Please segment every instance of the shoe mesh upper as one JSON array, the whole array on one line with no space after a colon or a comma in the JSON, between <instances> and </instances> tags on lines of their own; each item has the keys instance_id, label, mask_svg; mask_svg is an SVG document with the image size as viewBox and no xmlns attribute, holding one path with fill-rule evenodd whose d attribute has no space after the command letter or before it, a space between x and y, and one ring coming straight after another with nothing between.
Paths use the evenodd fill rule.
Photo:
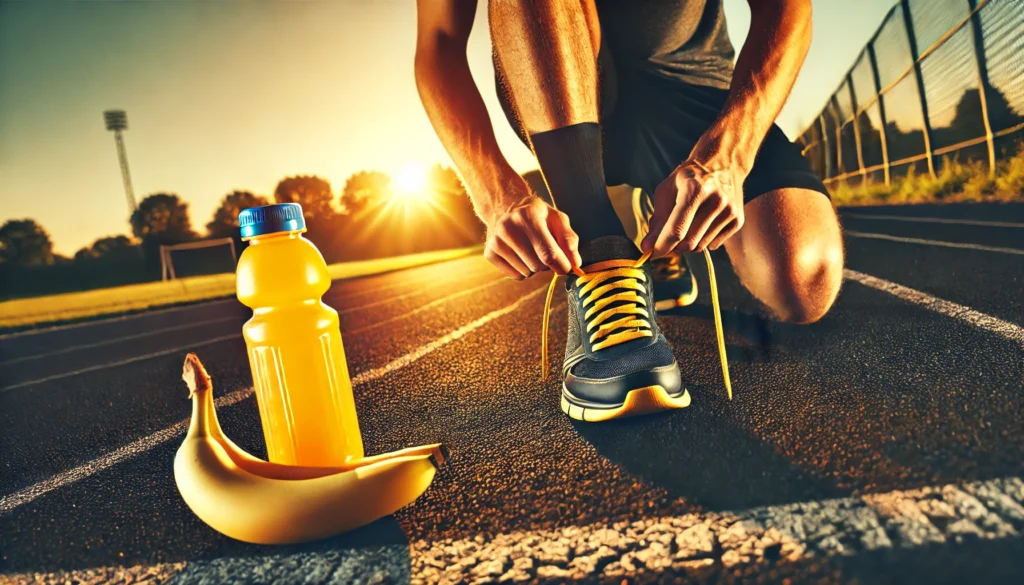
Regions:
<instances>
[{"instance_id":1,"label":"shoe mesh upper","mask_svg":"<svg viewBox=\"0 0 1024 585\"><path fill-rule=\"evenodd\" d=\"M658 340L651 344L609 359L598 360L592 359L583 359L570 370L575 376L596 379L620 376L659 367L672 365L674 358L671 348L665 339L659 336Z\"/></svg>"}]
</instances>

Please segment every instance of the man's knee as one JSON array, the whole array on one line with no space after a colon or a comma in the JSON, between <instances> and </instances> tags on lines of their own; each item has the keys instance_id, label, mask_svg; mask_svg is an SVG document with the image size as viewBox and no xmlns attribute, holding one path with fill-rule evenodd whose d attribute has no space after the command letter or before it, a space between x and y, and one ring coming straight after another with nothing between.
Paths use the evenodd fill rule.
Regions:
<instances>
[{"instance_id":1,"label":"man's knee","mask_svg":"<svg viewBox=\"0 0 1024 585\"><path fill-rule=\"evenodd\" d=\"M840 237L821 237L812 239L783 252L775 272L775 298L777 302L773 308L782 321L805 324L819 321L831 307L838 293L842 281L843 263L843 251Z\"/></svg>"},{"instance_id":2,"label":"man's knee","mask_svg":"<svg viewBox=\"0 0 1024 585\"><path fill-rule=\"evenodd\" d=\"M735 271L749 291L766 306L781 321L796 323L812 323L821 319L831 307L838 293L842 279L843 259L842 239L838 219L830 202L818 193L799 189L779 189L760 196L745 205L746 222L738 234L724 243Z\"/></svg>"}]
</instances>

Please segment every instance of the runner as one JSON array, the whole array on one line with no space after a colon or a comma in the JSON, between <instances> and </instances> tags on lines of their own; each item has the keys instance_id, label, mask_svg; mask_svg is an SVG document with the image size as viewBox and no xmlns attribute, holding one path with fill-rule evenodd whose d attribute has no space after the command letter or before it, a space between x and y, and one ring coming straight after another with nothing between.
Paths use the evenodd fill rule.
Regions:
<instances>
[{"instance_id":1,"label":"runner","mask_svg":"<svg viewBox=\"0 0 1024 585\"><path fill-rule=\"evenodd\" d=\"M455 163L488 230L485 257L509 277L522 280L544 270L567 275L569 330L563 370L562 408L573 418L594 421L689 405L674 353L659 329L652 309L687 304L696 297L696 285L681 253L725 248L740 282L780 321L812 323L828 312L842 279L843 254L839 225L825 186L774 122L791 89L810 45L811 0L750 0L751 30L734 66L721 0L663 0L640 3L623 0L490 0L488 8L497 86L506 118L535 155L557 210L535 195L501 154L484 103L467 67L466 47L476 12L476 0L419 0L415 73L421 99L438 136ZM608 197L607 185L629 184L646 194L646 234L628 234Z\"/></svg>"}]
</instances>

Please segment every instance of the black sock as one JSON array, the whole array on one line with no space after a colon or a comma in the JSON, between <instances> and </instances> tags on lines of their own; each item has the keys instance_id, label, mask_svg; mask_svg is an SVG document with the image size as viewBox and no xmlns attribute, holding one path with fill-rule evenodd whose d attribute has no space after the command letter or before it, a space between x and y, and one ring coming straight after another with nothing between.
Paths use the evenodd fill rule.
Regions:
<instances>
[{"instance_id":1,"label":"black sock","mask_svg":"<svg viewBox=\"0 0 1024 585\"><path fill-rule=\"evenodd\" d=\"M556 207L568 216L572 227L579 237L581 246L599 237L612 235L627 236L623 227L608 196L603 166L600 126L596 123L582 123L535 134L530 136L538 161Z\"/></svg>"}]
</instances>

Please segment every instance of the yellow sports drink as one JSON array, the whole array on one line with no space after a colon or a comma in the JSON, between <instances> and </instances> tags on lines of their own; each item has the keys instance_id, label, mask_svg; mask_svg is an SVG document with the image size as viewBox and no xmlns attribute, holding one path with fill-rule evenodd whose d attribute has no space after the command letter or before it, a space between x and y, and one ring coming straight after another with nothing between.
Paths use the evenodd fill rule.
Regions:
<instances>
[{"instance_id":1,"label":"yellow sports drink","mask_svg":"<svg viewBox=\"0 0 1024 585\"><path fill-rule=\"evenodd\" d=\"M301 206L293 202L246 209L238 215L242 238L250 243L239 259L236 271L236 289L238 300L253 309L253 315L243 328L269 459L278 463L309 466L334 466L364 455L347 363L340 335L338 313L320 299L331 283L325 261L315 246L301 235L306 228Z\"/></svg>"}]
</instances>

